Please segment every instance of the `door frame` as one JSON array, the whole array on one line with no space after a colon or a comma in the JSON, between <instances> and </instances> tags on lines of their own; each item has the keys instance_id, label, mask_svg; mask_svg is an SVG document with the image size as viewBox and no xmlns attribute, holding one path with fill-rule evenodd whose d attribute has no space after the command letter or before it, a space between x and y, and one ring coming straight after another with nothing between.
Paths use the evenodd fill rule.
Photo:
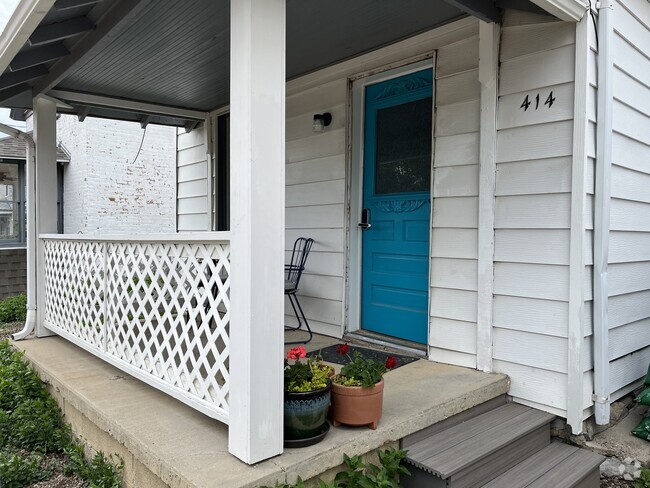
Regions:
<instances>
[{"instance_id":1,"label":"door frame","mask_svg":"<svg viewBox=\"0 0 650 488\"><path fill-rule=\"evenodd\" d=\"M382 71L374 71L351 80L349 93L350 97L350 105L349 160L348 212L346 221L348 254L345 292L347 296L347 308L344 323L344 333L353 333L360 330L361 314L362 242L362 232L358 226L363 203L363 178L365 110L365 86L392 79L428 68L433 70L432 147L430 198L431 198L429 251L428 308L430 315L431 297L431 260L433 204L433 161L435 146L435 71L436 59L435 52L431 52L426 59L397 67L392 67ZM430 331L430 320L427 320L427 338ZM429 354L429 341L426 342L427 358ZM390 338L386 335L386 342L390 344Z\"/></svg>"}]
</instances>

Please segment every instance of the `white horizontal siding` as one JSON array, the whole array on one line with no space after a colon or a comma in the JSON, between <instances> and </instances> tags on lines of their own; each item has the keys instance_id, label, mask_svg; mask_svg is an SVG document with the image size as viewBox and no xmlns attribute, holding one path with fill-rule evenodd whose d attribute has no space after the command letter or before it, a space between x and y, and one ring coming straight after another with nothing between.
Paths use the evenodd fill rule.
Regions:
<instances>
[{"instance_id":1,"label":"white horizontal siding","mask_svg":"<svg viewBox=\"0 0 650 488\"><path fill-rule=\"evenodd\" d=\"M575 55L575 24L543 21L532 14L507 13L502 29L497 142L497 167L495 197L495 222L493 340L494 369L511 376L512 386L509 393L517 400L561 415L565 414L567 397L569 266ZM584 368L588 367L591 357L584 357Z\"/></svg>"},{"instance_id":2,"label":"white horizontal siding","mask_svg":"<svg viewBox=\"0 0 650 488\"><path fill-rule=\"evenodd\" d=\"M635 382L645 374L650 357L650 100L650 4L644 1L632 0L618 0L614 5L614 44L615 48L613 90L613 121L611 191L611 210L608 276L608 317L609 323L610 393L623 394Z\"/></svg>"},{"instance_id":3,"label":"white horizontal siding","mask_svg":"<svg viewBox=\"0 0 650 488\"><path fill-rule=\"evenodd\" d=\"M436 74L436 92L435 145L432 205L431 282L430 359L468 367L476 367L476 332L478 270L477 266L478 238L477 232L478 220L480 85L478 79L478 36L439 50Z\"/></svg>"},{"instance_id":4,"label":"white horizontal siding","mask_svg":"<svg viewBox=\"0 0 650 488\"><path fill-rule=\"evenodd\" d=\"M179 232L188 231L210 231L208 188L208 160L206 151L204 126L202 124L188 134L182 129L177 130L177 205L176 209L177 217L177 228Z\"/></svg>"}]
</instances>

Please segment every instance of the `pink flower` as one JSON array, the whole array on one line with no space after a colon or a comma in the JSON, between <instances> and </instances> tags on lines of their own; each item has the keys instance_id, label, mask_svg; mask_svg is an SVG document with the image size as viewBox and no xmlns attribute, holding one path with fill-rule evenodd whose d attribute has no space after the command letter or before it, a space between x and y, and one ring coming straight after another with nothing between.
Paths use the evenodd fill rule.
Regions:
<instances>
[{"instance_id":1,"label":"pink flower","mask_svg":"<svg viewBox=\"0 0 650 488\"><path fill-rule=\"evenodd\" d=\"M337 347L337 353L343 355L347 354L349 349L349 347L347 343L343 344L339 344Z\"/></svg>"},{"instance_id":2,"label":"pink flower","mask_svg":"<svg viewBox=\"0 0 650 488\"><path fill-rule=\"evenodd\" d=\"M392 369L396 367L397 363L395 357L391 356L390 356L386 359L385 366L388 369Z\"/></svg>"},{"instance_id":3,"label":"pink flower","mask_svg":"<svg viewBox=\"0 0 650 488\"><path fill-rule=\"evenodd\" d=\"M293 348L289 350L287 354L287 358L290 359L297 360L297 359L306 357L306 351L304 347L300 346L299 347Z\"/></svg>"}]
</instances>

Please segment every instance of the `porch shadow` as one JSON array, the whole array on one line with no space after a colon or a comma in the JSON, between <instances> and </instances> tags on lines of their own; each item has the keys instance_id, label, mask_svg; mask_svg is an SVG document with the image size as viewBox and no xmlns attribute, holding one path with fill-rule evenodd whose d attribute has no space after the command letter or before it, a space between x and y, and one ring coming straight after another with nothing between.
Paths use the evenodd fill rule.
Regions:
<instances>
[{"instance_id":1,"label":"porch shadow","mask_svg":"<svg viewBox=\"0 0 650 488\"><path fill-rule=\"evenodd\" d=\"M15 346L24 351L61 406L75 433L85 438L94 449L101 449L108 453L117 452L125 459L125 487L166 486L189 488L274 486L276 480L294 482L297 476L309 479L341 464L344 452L349 455L364 454L507 392L510 380L504 375L483 373L463 368L419 360L388 373L385 377L384 413L376 432L366 428L333 428L321 444L301 449L288 449L281 455L253 466L246 465L228 453L227 426L200 413L167 395L135 379L61 338L51 337L17 342ZM333 339L317 337L307 349L312 350L337 342Z\"/></svg>"}]
</instances>

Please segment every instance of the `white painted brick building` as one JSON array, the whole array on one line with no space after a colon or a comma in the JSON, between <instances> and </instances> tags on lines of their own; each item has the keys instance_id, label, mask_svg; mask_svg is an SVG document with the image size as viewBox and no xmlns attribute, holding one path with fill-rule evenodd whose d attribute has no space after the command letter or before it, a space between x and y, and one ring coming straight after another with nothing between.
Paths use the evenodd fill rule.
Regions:
<instances>
[{"instance_id":1,"label":"white painted brick building","mask_svg":"<svg viewBox=\"0 0 650 488\"><path fill-rule=\"evenodd\" d=\"M57 122L57 137L70 154L71 162L64 168L64 232L71 234L124 234L173 233L176 229L175 177L176 167L176 136L174 128L151 124L147 127L141 152L134 163L143 135L143 130L138 123L111 120L88 117L82 123L74 116L62 115Z\"/></svg>"}]
</instances>

